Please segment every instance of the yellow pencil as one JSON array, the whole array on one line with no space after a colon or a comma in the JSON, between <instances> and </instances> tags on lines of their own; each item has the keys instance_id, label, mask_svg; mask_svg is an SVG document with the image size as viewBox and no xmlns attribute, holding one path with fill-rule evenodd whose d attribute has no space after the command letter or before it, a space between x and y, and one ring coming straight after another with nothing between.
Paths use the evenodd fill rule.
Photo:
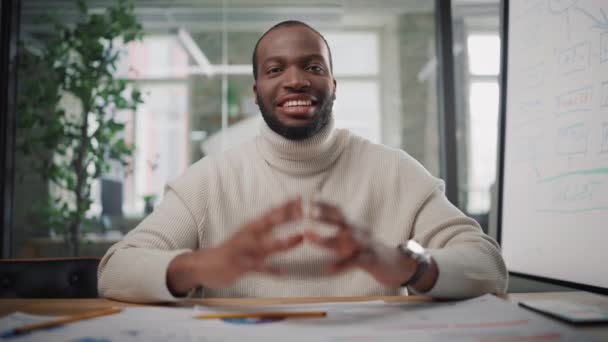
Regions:
<instances>
[{"instance_id":1,"label":"yellow pencil","mask_svg":"<svg viewBox=\"0 0 608 342\"><path fill-rule=\"evenodd\" d=\"M122 309L117 307L105 308L107 309L98 310L81 314L74 315L67 317L59 319L38 323L26 325L12 329L11 333L16 335L34 331L36 330L43 329L75 322L93 318L117 313L121 312Z\"/></svg>"},{"instance_id":2,"label":"yellow pencil","mask_svg":"<svg viewBox=\"0 0 608 342\"><path fill-rule=\"evenodd\" d=\"M200 319L204 319L247 318L309 318L322 317L326 316L326 311L290 312L284 312L279 311L275 312L228 312L222 313L202 314L194 317Z\"/></svg>"}]
</instances>

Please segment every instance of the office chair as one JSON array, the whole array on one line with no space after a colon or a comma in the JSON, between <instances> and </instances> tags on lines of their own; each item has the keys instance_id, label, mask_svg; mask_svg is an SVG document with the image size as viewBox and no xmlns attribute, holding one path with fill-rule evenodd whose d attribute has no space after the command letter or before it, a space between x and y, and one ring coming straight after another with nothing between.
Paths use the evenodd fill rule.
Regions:
<instances>
[{"instance_id":1,"label":"office chair","mask_svg":"<svg viewBox=\"0 0 608 342\"><path fill-rule=\"evenodd\" d=\"M98 298L97 285L97 269L100 258L80 257L78 258L47 258L25 259L0 259L0 298Z\"/></svg>"}]
</instances>

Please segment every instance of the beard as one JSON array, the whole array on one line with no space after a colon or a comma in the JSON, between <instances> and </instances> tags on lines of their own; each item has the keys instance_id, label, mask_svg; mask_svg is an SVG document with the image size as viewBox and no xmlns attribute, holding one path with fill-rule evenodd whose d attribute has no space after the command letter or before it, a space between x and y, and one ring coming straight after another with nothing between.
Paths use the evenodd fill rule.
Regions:
<instances>
[{"instance_id":1,"label":"beard","mask_svg":"<svg viewBox=\"0 0 608 342\"><path fill-rule=\"evenodd\" d=\"M277 116L273 113L271 109L267 107L259 96L257 98L258 106L267 125L276 133L290 140L303 140L313 136L326 126L330 119L334 100L334 96L330 96L313 115L310 121L303 125L293 126L287 125L280 121Z\"/></svg>"}]
</instances>

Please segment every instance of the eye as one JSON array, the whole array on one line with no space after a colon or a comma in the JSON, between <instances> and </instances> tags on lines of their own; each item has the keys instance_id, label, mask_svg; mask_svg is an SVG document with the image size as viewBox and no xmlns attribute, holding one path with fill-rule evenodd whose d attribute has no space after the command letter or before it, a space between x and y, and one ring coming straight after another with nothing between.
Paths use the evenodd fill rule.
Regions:
<instances>
[{"instance_id":1,"label":"eye","mask_svg":"<svg viewBox=\"0 0 608 342\"><path fill-rule=\"evenodd\" d=\"M308 70L315 72L323 72L323 67L319 65L313 64L308 66L307 69Z\"/></svg>"},{"instance_id":2,"label":"eye","mask_svg":"<svg viewBox=\"0 0 608 342\"><path fill-rule=\"evenodd\" d=\"M266 72L268 73L266 74L275 74L281 72L282 70L281 68L277 66L278 67L269 67Z\"/></svg>"}]
</instances>

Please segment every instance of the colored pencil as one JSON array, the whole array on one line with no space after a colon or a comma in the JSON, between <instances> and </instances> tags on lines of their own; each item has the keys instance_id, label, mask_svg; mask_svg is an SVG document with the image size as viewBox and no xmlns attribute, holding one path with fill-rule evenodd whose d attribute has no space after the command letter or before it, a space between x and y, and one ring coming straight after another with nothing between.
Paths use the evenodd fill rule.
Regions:
<instances>
[{"instance_id":1,"label":"colored pencil","mask_svg":"<svg viewBox=\"0 0 608 342\"><path fill-rule=\"evenodd\" d=\"M221 319L244 318L315 318L327 316L325 311L315 311L293 312L285 312L277 311L275 312L226 312L222 313L202 314L194 317L200 319Z\"/></svg>"}]
</instances>

